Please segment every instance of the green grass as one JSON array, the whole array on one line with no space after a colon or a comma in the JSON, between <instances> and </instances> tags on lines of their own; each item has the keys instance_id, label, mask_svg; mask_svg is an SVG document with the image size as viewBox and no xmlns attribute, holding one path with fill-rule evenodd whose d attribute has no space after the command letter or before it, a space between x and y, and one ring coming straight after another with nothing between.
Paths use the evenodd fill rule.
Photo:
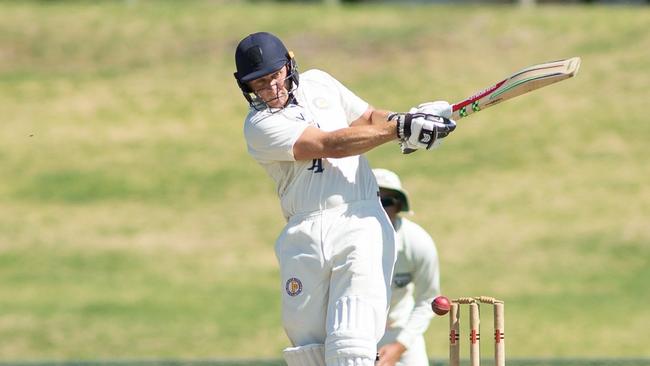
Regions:
<instances>
[{"instance_id":1,"label":"green grass","mask_svg":"<svg viewBox=\"0 0 650 366\"><path fill-rule=\"evenodd\" d=\"M456 133L437 151L402 156L394 143L368 153L372 164L398 171L411 194L417 221L433 234L441 256L443 292L451 297L485 294L505 299L509 355L515 357L648 357L647 335L650 270L650 129L645 111L650 83L650 8L546 6L531 10L507 7L361 5L334 7L194 1L184 2L0 2L0 360L147 358L277 358L288 342L280 324L278 278L272 243L284 224L271 181L247 154L240 126L247 107L232 77L234 45L248 33L264 29L279 34L296 54L301 71L316 67L330 72L375 106L402 111L417 103L436 99L459 100L526 65L577 55L584 58L579 76L501 105L460 122ZM434 319L426 336L432 358L446 358L447 319ZM484 332L490 332L489 312L484 311ZM483 355L492 354L485 341Z\"/></svg>"}]
</instances>

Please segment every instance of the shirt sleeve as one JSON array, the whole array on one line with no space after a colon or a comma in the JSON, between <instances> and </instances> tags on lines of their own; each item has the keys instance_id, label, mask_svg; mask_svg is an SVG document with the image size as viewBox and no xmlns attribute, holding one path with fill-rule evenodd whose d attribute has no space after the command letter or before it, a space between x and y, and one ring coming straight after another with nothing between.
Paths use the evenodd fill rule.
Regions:
<instances>
[{"instance_id":1,"label":"shirt sleeve","mask_svg":"<svg viewBox=\"0 0 650 366\"><path fill-rule=\"evenodd\" d=\"M433 240L425 230L413 223L406 237L409 242L416 267L413 280L414 286L414 295L415 305L404 328L397 337L397 341L401 343L408 348L416 337L421 336L427 329L431 320L434 315L431 309L431 302L436 296L440 294L440 282L439 263L437 251Z\"/></svg>"},{"instance_id":2,"label":"shirt sleeve","mask_svg":"<svg viewBox=\"0 0 650 366\"><path fill-rule=\"evenodd\" d=\"M363 115L369 107L369 104L351 91L340 82L330 75L322 71L321 71L330 81L333 86L338 92L340 99L341 105L345 113L348 125Z\"/></svg>"},{"instance_id":3,"label":"shirt sleeve","mask_svg":"<svg viewBox=\"0 0 650 366\"><path fill-rule=\"evenodd\" d=\"M307 122L299 121L286 118L279 114L274 115L268 115L261 118L247 119L244 126L244 133L247 143L249 152L257 161L295 161L293 153L293 147L295 143L309 125Z\"/></svg>"}]
</instances>

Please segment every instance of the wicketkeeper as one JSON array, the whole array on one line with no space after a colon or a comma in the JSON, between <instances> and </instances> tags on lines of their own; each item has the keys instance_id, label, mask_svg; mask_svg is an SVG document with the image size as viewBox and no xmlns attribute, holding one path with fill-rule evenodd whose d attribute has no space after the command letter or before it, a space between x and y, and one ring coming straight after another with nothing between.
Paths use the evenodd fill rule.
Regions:
<instances>
[{"instance_id":1,"label":"wicketkeeper","mask_svg":"<svg viewBox=\"0 0 650 366\"><path fill-rule=\"evenodd\" d=\"M385 334L379 344L379 366L429 366L423 334L427 329L432 318L431 301L440 294L440 275L437 249L431 236L419 225L400 215L410 212L408 193L402 186L400 179L394 172L384 169L373 169L380 191L381 202L395 229L397 254L392 283L392 294Z\"/></svg>"}]
</instances>

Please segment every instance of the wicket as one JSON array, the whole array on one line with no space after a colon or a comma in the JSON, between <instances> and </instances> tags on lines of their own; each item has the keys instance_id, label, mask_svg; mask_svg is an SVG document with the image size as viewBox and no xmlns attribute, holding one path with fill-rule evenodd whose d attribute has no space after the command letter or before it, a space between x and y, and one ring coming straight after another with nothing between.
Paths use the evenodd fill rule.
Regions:
<instances>
[{"instance_id":1,"label":"wicket","mask_svg":"<svg viewBox=\"0 0 650 366\"><path fill-rule=\"evenodd\" d=\"M481 296L477 297L469 297L454 299L450 310L450 331L449 366L460 366L460 305L467 304L469 308L469 323L470 333L469 337L470 345L470 362L471 366L480 366L480 313L479 304L481 303L493 305L494 315L494 332L495 346L494 350L495 366L505 366L505 342L504 319L504 302L487 296Z\"/></svg>"}]
</instances>

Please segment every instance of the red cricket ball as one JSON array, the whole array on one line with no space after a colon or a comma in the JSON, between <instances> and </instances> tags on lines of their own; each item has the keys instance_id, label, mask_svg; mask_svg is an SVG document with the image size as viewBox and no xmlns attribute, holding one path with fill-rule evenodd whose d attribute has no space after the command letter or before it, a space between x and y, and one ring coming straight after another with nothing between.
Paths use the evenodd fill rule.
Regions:
<instances>
[{"instance_id":1,"label":"red cricket ball","mask_svg":"<svg viewBox=\"0 0 650 366\"><path fill-rule=\"evenodd\" d=\"M432 309L435 314L440 315L444 315L448 313L451 307L451 301L446 297L441 295L435 298L434 299L431 304Z\"/></svg>"}]
</instances>

